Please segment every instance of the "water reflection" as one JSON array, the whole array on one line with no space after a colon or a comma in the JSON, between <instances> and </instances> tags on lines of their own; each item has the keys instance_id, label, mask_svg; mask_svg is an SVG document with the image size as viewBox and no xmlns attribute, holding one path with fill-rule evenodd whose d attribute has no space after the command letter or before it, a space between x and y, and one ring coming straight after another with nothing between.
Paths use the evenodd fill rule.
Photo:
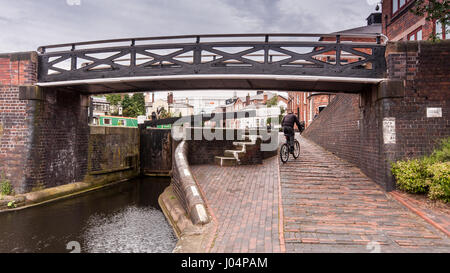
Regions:
<instances>
[{"instance_id":1,"label":"water reflection","mask_svg":"<svg viewBox=\"0 0 450 273\"><path fill-rule=\"evenodd\" d=\"M168 179L137 179L84 195L79 197L25 210L0 214L0 252L70 252L66 248L68 242L73 241L80 242L81 252L171 252L176 244L176 238L170 226L167 222L157 203L157 199L160 194L169 183Z\"/></svg>"}]
</instances>

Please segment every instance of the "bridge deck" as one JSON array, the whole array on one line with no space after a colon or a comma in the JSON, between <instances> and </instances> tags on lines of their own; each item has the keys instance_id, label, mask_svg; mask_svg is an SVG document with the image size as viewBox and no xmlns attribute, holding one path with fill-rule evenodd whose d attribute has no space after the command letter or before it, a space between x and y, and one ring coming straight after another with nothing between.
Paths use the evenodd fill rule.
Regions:
<instances>
[{"instance_id":1,"label":"bridge deck","mask_svg":"<svg viewBox=\"0 0 450 273\"><path fill-rule=\"evenodd\" d=\"M321 92L335 92L358 93L373 85L376 85L386 79L380 78L362 78L340 77L310 76L288 76L266 75L182 75L178 76L163 76L135 77L100 79L94 79L67 81L49 82L43 82L36 84L42 87L62 87L76 90L79 92L88 94L138 91L189 90L209 90L213 89L220 90L266 90L289 91L302 90Z\"/></svg>"}]
</instances>

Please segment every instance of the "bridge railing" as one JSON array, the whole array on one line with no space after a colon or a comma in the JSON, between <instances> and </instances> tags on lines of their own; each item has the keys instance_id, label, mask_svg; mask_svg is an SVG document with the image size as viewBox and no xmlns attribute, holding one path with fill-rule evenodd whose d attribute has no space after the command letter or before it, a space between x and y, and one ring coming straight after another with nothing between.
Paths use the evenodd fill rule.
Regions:
<instances>
[{"instance_id":1,"label":"bridge railing","mask_svg":"<svg viewBox=\"0 0 450 273\"><path fill-rule=\"evenodd\" d=\"M384 52L387 38L381 34L375 35L356 35L335 33L337 34L235 34L197 35L133 38L84 42L42 46L38 48L39 56L39 82L84 80L88 79L145 76L180 75L215 74L253 74L298 75L379 78L384 74L385 68Z\"/></svg>"}]
</instances>

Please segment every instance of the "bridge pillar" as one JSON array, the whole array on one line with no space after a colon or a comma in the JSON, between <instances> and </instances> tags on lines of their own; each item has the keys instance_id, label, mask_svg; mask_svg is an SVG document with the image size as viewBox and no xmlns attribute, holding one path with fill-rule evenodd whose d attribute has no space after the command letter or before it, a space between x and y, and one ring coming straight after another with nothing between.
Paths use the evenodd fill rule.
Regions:
<instances>
[{"instance_id":1,"label":"bridge pillar","mask_svg":"<svg viewBox=\"0 0 450 273\"><path fill-rule=\"evenodd\" d=\"M386 52L386 56L388 68L387 74L389 81L385 84L381 84L378 89L381 94L380 100L381 106L382 137L386 166L386 180L389 184L388 189L392 189L395 183L390 171L391 163L401 159L416 158L430 154L434 148L438 145L440 140L450 136L450 65L450 41L446 40L439 43L434 43L422 41L418 42L403 42L389 43ZM392 130L388 126L395 126Z\"/></svg>"},{"instance_id":2,"label":"bridge pillar","mask_svg":"<svg viewBox=\"0 0 450 273\"><path fill-rule=\"evenodd\" d=\"M16 193L28 192L34 189L59 185L82 180L86 172L89 130L87 119L88 96L70 90L44 89L36 87L38 58L36 52L28 52L24 53L0 54L0 172L12 185Z\"/></svg>"}]
</instances>

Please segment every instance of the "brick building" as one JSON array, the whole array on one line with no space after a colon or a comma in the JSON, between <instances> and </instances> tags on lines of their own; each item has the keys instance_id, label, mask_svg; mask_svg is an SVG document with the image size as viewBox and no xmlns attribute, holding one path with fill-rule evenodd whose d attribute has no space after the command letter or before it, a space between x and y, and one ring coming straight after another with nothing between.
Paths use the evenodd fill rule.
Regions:
<instances>
[{"instance_id":1,"label":"brick building","mask_svg":"<svg viewBox=\"0 0 450 273\"><path fill-rule=\"evenodd\" d=\"M449 30L449 26L442 26L439 22L427 21L424 16L422 17L414 15L411 11L416 1L414 0L384 0L382 4L383 28L383 33L388 37L390 41L421 40L427 40L431 34L435 34L442 39L448 39L450 35L445 32Z\"/></svg>"},{"instance_id":2,"label":"brick building","mask_svg":"<svg viewBox=\"0 0 450 273\"><path fill-rule=\"evenodd\" d=\"M299 117L300 121L305 121L306 128L334 98L335 94L331 93L305 92L288 92L289 98L288 108ZM345 37L345 34L352 34L350 35L359 34L363 35L366 34L377 34L381 33L382 27L381 21L382 17L382 13L372 13L367 19L367 25L361 27L340 31L331 34L341 34L341 41L366 42L376 42L376 38L365 38ZM328 63L336 63L336 51L330 51L313 57L319 60ZM360 60L352 54L345 52L341 52L341 63L352 63ZM335 38L329 37L323 37L319 39L322 41L335 42ZM370 49L361 49L364 53L371 54Z\"/></svg>"}]
</instances>

